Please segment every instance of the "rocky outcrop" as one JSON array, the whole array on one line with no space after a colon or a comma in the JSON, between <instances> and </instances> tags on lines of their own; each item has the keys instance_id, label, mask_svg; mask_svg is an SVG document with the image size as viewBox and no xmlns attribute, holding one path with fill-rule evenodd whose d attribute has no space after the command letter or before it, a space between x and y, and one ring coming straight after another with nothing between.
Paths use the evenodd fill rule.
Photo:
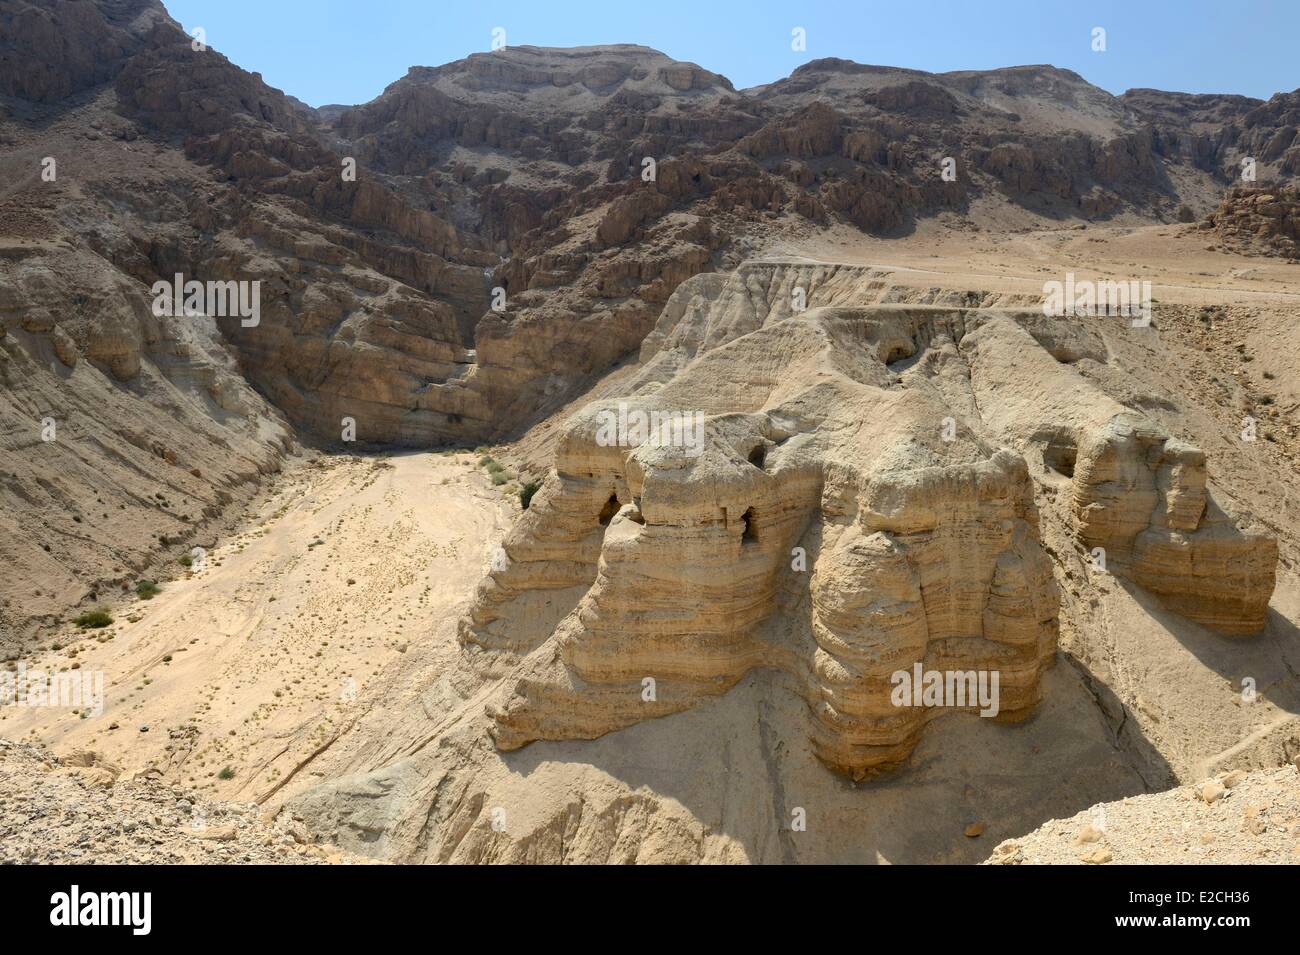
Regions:
<instances>
[{"instance_id":1,"label":"rocky outcrop","mask_svg":"<svg viewBox=\"0 0 1300 955\"><path fill-rule=\"evenodd\" d=\"M510 749L537 738L587 738L724 693L754 667L783 668L803 685L813 746L826 764L858 778L904 760L939 707L897 705L898 674L922 670L998 673L1000 698L985 714L1012 721L1030 713L1055 646L1056 596L1050 566L1038 542L1032 490L1020 455L990 448L970 434L944 441L945 406L931 387L897 389L889 365L926 347L954 349L961 314L819 305L870 283L861 270L754 268L723 282L696 280L677 292L667 311L677 314L689 291L712 299L672 329L667 348L648 363L647 380L684 361L652 395L590 406L571 423L556 458L556 471L505 545L504 565L485 581L462 639L494 669L520 658L493 710L497 745ZM791 315L785 287L805 281L811 308ZM656 434L615 442L610 436L644 418ZM981 710L973 694L949 708Z\"/></svg>"},{"instance_id":2,"label":"rocky outcrop","mask_svg":"<svg viewBox=\"0 0 1300 955\"><path fill-rule=\"evenodd\" d=\"M1277 557L1276 540L1260 532L1241 532L1206 493L1205 453L1173 438L1135 416L1121 414L1083 437L1074 468L1074 507L1080 538L1088 548L1100 548L1108 571L1124 573L1181 615L1225 633L1256 633L1264 626L1268 603L1274 588Z\"/></svg>"},{"instance_id":3,"label":"rocky outcrop","mask_svg":"<svg viewBox=\"0 0 1300 955\"><path fill-rule=\"evenodd\" d=\"M10 95L25 137L41 141L44 115L65 115L91 129L84 183L111 221L140 236L137 248L112 247L113 263L144 283L175 273L259 280L271 290L259 329L222 325L246 375L304 432L336 442L344 416L356 421L358 440L415 445L506 437L577 396L585 382L636 351L676 287L701 272L728 271L765 244L837 221L882 236L905 233L926 216L970 217L975 200L996 197L1032 215L1100 219L1123 211L1165 221L1204 203L1181 201L1181 183L1218 189L1242 149L1258 149L1263 173L1288 176L1290 99L1186 98L1150 92L1116 99L1069 72L1043 66L937 75L826 59L806 63L783 81L741 92L709 70L631 44L559 50L510 46L437 67L415 67L367 105L312 110L231 63L215 48L198 49L156 0L102 0L44 5L0 2L0 90ZM59 199L68 231L98 249L101 231ZM113 143L143 140L155 148L131 151L131 174L93 175L123 158ZM148 195L122 185L143 169L178 186ZM183 219L157 217L157 208L183 197ZM23 187L25 203L41 192Z\"/></svg>"},{"instance_id":4,"label":"rocky outcrop","mask_svg":"<svg viewBox=\"0 0 1300 955\"><path fill-rule=\"evenodd\" d=\"M1178 306L1158 308L1151 328L1118 319L1054 319L1008 295L899 288L879 269L762 261L687 279L667 301L635 364L602 381L599 401L556 423L555 469L502 544L451 649L451 621L414 643L366 701L359 721L292 783L282 813L366 855L408 862L628 861L960 861L987 856L988 846L1101 803L1226 768L1274 766L1294 734L1293 592L1284 571L1259 639L1228 638L1179 613L1249 628L1252 613L1205 579L1217 607L1178 605L1178 568L1096 567L1074 499L1085 492L1094 498L1082 519L1141 520L1136 535L1176 524L1192 542L1192 567L1224 542L1255 562L1270 546L1240 510L1265 445L1228 448L1234 408L1207 422L1190 381L1205 375L1177 338ZM1005 728L953 707L895 707L892 676L910 668L1000 673L999 718L1034 717ZM704 414L700 443L664 440L611 441L599 429L653 410ZM1126 462L1140 519L1082 478L1095 447L1113 446ZM1199 481L1187 434L1213 448L1198 514ZM1212 525L1217 495L1231 503L1233 528ZM1236 678L1248 675L1262 689L1252 705L1236 693ZM1003 796L1031 810L1010 823ZM868 785L846 785L843 776L865 778L897 765ZM1123 435L1141 437L1138 457Z\"/></svg>"},{"instance_id":5,"label":"rocky outcrop","mask_svg":"<svg viewBox=\"0 0 1300 955\"><path fill-rule=\"evenodd\" d=\"M1076 534L1082 550L1104 549L1100 566L1159 596L1173 612L1229 634L1259 631L1274 584L1275 542L1261 533L1239 530L1208 496L1203 455L1112 400L1062 361L1106 353L1102 340L1037 312L842 304L880 292L870 270L829 266L750 265L725 280L704 275L679 287L642 354L643 368L627 399L596 402L571 419L556 454L556 470L510 537L462 627L462 641L480 666L507 679L489 707L496 744L507 751L537 739L589 738L723 694L754 668L782 669L799 681L809 711L808 734L823 763L858 778L905 760L931 717L975 704L899 706L900 672L997 673L1000 696L990 715L1013 721L1033 711L1042 670L1054 659L1058 602L1052 567L1041 545L1026 454L1073 479Z\"/></svg>"},{"instance_id":6,"label":"rocky outcrop","mask_svg":"<svg viewBox=\"0 0 1300 955\"><path fill-rule=\"evenodd\" d=\"M1202 229L1211 231L1228 248L1248 254L1259 254L1279 256L1293 262L1300 261L1300 189L1289 187L1238 186L1229 191L1217 209L1200 224Z\"/></svg>"},{"instance_id":7,"label":"rocky outcrop","mask_svg":"<svg viewBox=\"0 0 1300 955\"><path fill-rule=\"evenodd\" d=\"M971 363L971 385L985 421L995 435L1055 474L1070 478L1074 532L1096 570L1121 575L1159 597L1172 611L1226 634L1256 633L1262 628L1275 581L1277 542L1246 518L1234 519L1223 512L1208 486L1204 451L1172 437L1154 421L1115 400L1075 369L1075 363L1108 361L1107 341L1099 331L1029 313L983 319L962 343ZM1123 334L1155 334L1154 330L1129 328ZM1003 385L1013 370L1014 353L1015 389Z\"/></svg>"}]
</instances>

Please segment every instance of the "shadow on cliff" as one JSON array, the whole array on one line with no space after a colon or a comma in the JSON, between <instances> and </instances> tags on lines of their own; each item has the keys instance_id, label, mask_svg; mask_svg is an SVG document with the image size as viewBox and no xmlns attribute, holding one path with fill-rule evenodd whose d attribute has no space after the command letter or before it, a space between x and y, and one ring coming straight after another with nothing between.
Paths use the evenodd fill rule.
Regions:
<instances>
[{"instance_id":1,"label":"shadow on cliff","mask_svg":"<svg viewBox=\"0 0 1300 955\"><path fill-rule=\"evenodd\" d=\"M1164 608L1159 598L1123 577L1115 576L1115 581L1147 614L1151 624L1166 631L1204 666L1223 678L1240 692L1245 678L1251 679L1258 694L1288 713L1300 715L1300 627L1277 607L1276 592L1267 612L1265 627L1256 635L1224 635L1186 619ZM1288 659L1289 650L1297 659Z\"/></svg>"},{"instance_id":2,"label":"shadow on cliff","mask_svg":"<svg viewBox=\"0 0 1300 955\"><path fill-rule=\"evenodd\" d=\"M898 770L858 784L821 766L810 750L807 706L792 677L774 670L753 671L727 694L686 712L639 724L592 741L536 742L502 757L509 771L526 779L546 763L579 764L618 780L628 788L682 804L704 827L705 839L722 834L735 841L747 861L770 863L974 863L987 858L999 841L1028 833L1049 819L1070 817L1090 806L1173 785L1173 773L1107 688L1080 665L1062 660L1044 676L1044 700L1032 717L1019 725L1003 725L971 715L953 714L934 720L907 764ZM978 836L966 836L967 826L984 826ZM802 815L807 828L798 832L794 821Z\"/></svg>"}]
</instances>

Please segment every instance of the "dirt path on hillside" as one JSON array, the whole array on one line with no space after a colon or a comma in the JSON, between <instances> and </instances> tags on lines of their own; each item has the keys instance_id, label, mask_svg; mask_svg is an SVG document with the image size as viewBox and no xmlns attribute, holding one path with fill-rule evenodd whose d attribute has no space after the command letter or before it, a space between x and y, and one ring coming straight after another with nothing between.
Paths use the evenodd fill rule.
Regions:
<instances>
[{"instance_id":1,"label":"dirt path on hillside","mask_svg":"<svg viewBox=\"0 0 1300 955\"><path fill-rule=\"evenodd\" d=\"M254 800L271 792L347 727L374 676L466 601L512 517L510 500L491 486L469 453L416 453L381 457L321 456L290 468L263 498L252 520L180 579L163 583L160 595L111 608L116 623L101 631L87 631L59 650L25 662L29 668L104 673L104 713L85 717L70 708L6 707L0 714L0 736L43 742L61 755L88 750L130 774L156 767L166 778L222 799Z\"/></svg>"}]
</instances>

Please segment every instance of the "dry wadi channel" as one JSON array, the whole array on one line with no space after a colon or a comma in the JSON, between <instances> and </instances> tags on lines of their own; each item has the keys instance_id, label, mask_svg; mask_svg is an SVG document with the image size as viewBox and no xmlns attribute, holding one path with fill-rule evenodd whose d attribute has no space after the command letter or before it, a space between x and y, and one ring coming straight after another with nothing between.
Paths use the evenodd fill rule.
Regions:
<instances>
[{"instance_id":1,"label":"dry wadi channel","mask_svg":"<svg viewBox=\"0 0 1300 955\"><path fill-rule=\"evenodd\" d=\"M127 777L155 767L167 780L222 800L261 801L284 785L347 726L369 685L410 641L449 631L436 625L460 614L510 519L511 500L491 484L475 453L430 452L382 456L313 456L293 461L254 504L243 528L207 553L205 562L162 584L157 596L108 606L115 622L102 630L71 631L59 647L27 663L31 669L103 671L104 712L94 719L62 707L19 707L0 710L0 737L43 742L60 754L93 752L95 761ZM445 651L455 653L454 636Z\"/></svg>"},{"instance_id":2,"label":"dry wadi channel","mask_svg":"<svg viewBox=\"0 0 1300 955\"><path fill-rule=\"evenodd\" d=\"M1295 861L1300 858L1300 495L1300 296L1300 90L1259 99L1138 89L1116 96L1051 65L933 74L826 58L753 89L638 44L556 49L512 45L439 66L415 66L370 103L314 109L192 38L158 0L0 1L0 320L0 666L102 680L102 705L0 706L0 861L747 862ZM914 666L1000 675L998 716L892 702L893 673ZM179 276L202 283L260 282L255 324L230 314L159 315L151 292ZM626 406L638 414L689 414L704 427L690 449L603 436L602 418ZM1042 305L1075 282L1139 289L1149 325ZM956 179L934 170L936 155L958 159Z\"/></svg>"},{"instance_id":3,"label":"dry wadi channel","mask_svg":"<svg viewBox=\"0 0 1300 955\"><path fill-rule=\"evenodd\" d=\"M0 751L0 829L17 819L23 830L0 857L27 861L269 861L857 861L861 862L1296 861L1300 826L1292 766L1227 787L1212 805L1197 797L1206 779L1273 767L1293 756L1296 590L1288 533L1266 628L1257 637L1222 637L1180 620L1137 591L1078 571L1064 478L1042 469L1035 485L1043 537L1061 566L1062 664L1043 672L1042 704L1019 726L954 716L922 741L904 768L861 783L827 771L806 744L808 708L795 678L773 667L753 669L728 692L676 714L619 729L503 747L492 714L510 713L511 692L530 705L544 681L505 651L485 655L462 632L479 604L512 599L519 605L500 615L503 638L549 634L547 597L530 589L566 568L573 546L604 536L594 514L571 530L557 461L572 471L573 429L586 404L630 391L627 381L653 365L627 364L503 449L295 454L265 483L239 523L187 569L178 564L155 596L107 602L111 626L83 630L66 621L22 662L31 669L104 675L104 710L99 716L63 707L0 707ZM1293 409L1290 316L1276 305L1236 309L1233 337L1214 334L1189 305L1161 312L1160 339L1171 358L1150 369L1115 335L1115 369L1140 368L1151 394L1178 394L1196 414L1186 429L1212 442L1220 489L1284 529L1292 525L1295 436L1287 425L1248 450L1229 440L1240 406L1217 396L1221 381L1274 390L1285 413ZM521 511L514 471L504 482L485 466L491 454L548 479L529 511ZM618 711L616 695L606 707L576 707L561 697L545 714L563 731L570 717ZM940 257L934 264L957 267L954 286L969 287L980 263ZM1099 807L1110 821L1101 845L1079 841ZM1261 705L1239 706L1239 675L1258 679ZM806 807L811 826L796 837L784 822ZM153 822L152 848L132 820L142 812ZM755 264L747 274L814 267ZM512 560L504 573L492 563L502 545ZM492 827L496 810L508 811L509 832ZM1174 298L1172 277L1160 274L1159 293ZM839 281L875 280L850 267ZM598 577L598 543L584 572ZM91 836L65 821L86 816ZM620 517L615 536L640 527ZM916 239L916 268L930 256ZM1160 409L1145 390L1132 400ZM206 841L235 830L229 844Z\"/></svg>"}]
</instances>

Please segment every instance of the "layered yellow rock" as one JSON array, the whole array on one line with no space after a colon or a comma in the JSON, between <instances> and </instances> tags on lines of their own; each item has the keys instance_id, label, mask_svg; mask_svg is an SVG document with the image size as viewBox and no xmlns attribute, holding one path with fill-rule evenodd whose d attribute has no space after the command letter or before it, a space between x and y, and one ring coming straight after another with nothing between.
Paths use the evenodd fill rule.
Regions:
<instances>
[{"instance_id":1,"label":"layered yellow rock","mask_svg":"<svg viewBox=\"0 0 1300 955\"><path fill-rule=\"evenodd\" d=\"M1028 456L1071 475L1080 547L1103 547L1112 570L1159 595L1175 611L1230 633L1257 629L1272 588L1273 542L1237 530L1207 495L1204 456L1103 394L1069 365L1081 355L1106 357L1101 338L1035 314L981 309L852 304L878 292L872 271L837 266L753 265L727 278L706 275L686 282L667 304L626 398L592 403L569 420L552 475L512 534L462 627L462 643L486 672L507 676L489 704L496 745L511 750L538 739L593 738L646 719L677 712L730 689L755 668L781 669L796 678L807 703L809 744L825 764L858 779L904 760L934 717L957 710L1014 722L1031 713L1056 650L1058 598L1051 562L1040 541ZM934 697L919 684L935 674Z\"/></svg>"}]
</instances>

